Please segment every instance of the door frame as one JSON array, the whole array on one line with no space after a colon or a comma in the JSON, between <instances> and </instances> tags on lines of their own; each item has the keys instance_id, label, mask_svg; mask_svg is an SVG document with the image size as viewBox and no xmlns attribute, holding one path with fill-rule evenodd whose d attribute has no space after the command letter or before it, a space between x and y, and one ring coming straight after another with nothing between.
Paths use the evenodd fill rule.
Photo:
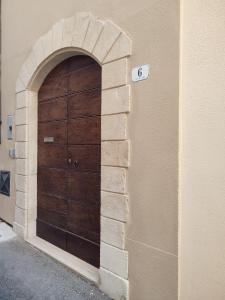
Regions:
<instances>
[{"instance_id":1,"label":"door frame","mask_svg":"<svg viewBox=\"0 0 225 300\"><path fill-rule=\"evenodd\" d=\"M29 242L94 282L106 293L115 300L129 298L128 261L128 252L126 248L126 226L129 214L127 183L130 150L128 135L128 114L130 110L130 87L128 83L128 58L131 54L131 40L126 33L109 20L100 20L89 13L79 13L74 16L58 22L43 36L39 38L21 69L16 83L16 115L15 119L16 131L16 198L15 219L13 225L14 231ZM65 59L78 54L84 54L88 55L98 62L102 68L102 89L101 140L101 223L100 268L99 270L36 236L37 198L37 115L38 91L48 73L57 65Z\"/></svg>"}]
</instances>

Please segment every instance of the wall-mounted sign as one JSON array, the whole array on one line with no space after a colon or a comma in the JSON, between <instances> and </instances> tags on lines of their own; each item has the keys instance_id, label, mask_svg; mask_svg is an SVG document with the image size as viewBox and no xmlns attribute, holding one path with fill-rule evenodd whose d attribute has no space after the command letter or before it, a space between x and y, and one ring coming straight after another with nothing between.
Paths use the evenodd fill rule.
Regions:
<instances>
[{"instance_id":1,"label":"wall-mounted sign","mask_svg":"<svg viewBox=\"0 0 225 300\"><path fill-rule=\"evenodd\" d=\"M136 82L137 81L146 80L149 76L149 71L150 67L147 63L146 65L141 65L136 67L132 69L132 81Z\"/></svg>"}]
</instances>

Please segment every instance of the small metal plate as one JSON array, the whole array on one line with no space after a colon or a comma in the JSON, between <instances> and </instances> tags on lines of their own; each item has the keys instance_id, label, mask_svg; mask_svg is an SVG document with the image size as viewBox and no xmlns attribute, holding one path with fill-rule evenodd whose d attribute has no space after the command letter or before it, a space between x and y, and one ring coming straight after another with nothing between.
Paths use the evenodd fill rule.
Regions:
<instances>
[{"instance_id":1,"label":"small metal plate","mask_svg":"<svg viewBox=\"0 0 225 300\"><path fill-rule=\"evenodd\" d=\"M136 82L139 81L145 80L148 79L149 75L150 66L147 64L145 65L141 65L136 67L132 69L132 81Z\"/></svg>"},{"instance_id":2,"label":"small metal plate","mask_svg":"<svg viewBox=\"0 0 225 300\"><path fill-rule=\"evenodd\" d=\"M44 137L44 143L53 143L54 141L54 137Z\"/></svg>"}]
</instances>

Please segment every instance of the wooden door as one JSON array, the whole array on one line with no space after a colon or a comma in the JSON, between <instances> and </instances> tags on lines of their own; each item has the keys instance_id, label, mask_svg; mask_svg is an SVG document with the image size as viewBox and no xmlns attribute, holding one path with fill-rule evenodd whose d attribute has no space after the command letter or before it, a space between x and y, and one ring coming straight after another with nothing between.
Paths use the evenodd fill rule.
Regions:
<instances>
[{"instance_id":1,"label":"wooden door","mask_svg":"<svg viewBox=\"0 0 225 300\"><path fill-rule=\"evenodd\" d=\"M100 254L100 178L101 146L101 68L94 60L87 56L76 56L66 60L59 65L48 75L39 91L38 112L38 170L37 235L51 243L99 268Z\"/></svg>"}]
</instances>

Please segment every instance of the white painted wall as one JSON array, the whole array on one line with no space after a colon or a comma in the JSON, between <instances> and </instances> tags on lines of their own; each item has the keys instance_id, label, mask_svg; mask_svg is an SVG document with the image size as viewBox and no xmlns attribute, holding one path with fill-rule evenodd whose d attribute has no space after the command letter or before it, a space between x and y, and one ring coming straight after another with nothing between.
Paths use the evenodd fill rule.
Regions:
<instances>
[{"instance_id":1,"label":"white painted wall","mask_svg":"<svg viewBox=\"0 0 225 300\"><path fill-rule=\"evenodd\" d=\"M180 126L181 146L180 167L181 165L180 182L181 217L180 246L180 300L225 300L225 294L225 4L224 0L183 0L181 10L182 14L181 21L181 107L181 122Z\"/></svg>"}]
</instances>

